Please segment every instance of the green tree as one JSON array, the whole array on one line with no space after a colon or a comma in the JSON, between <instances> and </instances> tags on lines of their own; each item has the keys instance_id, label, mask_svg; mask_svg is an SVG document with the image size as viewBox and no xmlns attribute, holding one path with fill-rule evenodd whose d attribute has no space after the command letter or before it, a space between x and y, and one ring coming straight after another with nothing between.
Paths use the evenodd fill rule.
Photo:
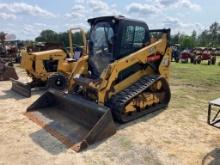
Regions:
<instances>
[{"instance_id":1,"label":"green tree","mask_svg":"<svg viewBox=\"0 0 220 165\"><path fill-rule=\"evenodd\" d=\"M77 45L83 45L83 43L82 36L80 32L75 32L73 35L73 43Z\"/></svg>"},{"instance_id":2,"label":"green tree","mask_svg":"<svg viewBox=\"0 0 220 165\"><path fill-rule=\"evenodd\" d=\"M220 31L218 34L216 47L220 47Z\"/></svg>"},{"instance_id":3,"label":"green tree","mask_svg":"<svg viewBox=\"0 0 220 165\"><path fill-rule=\"evenodd\" d=\"M69 47L69 43L68 34L67 32L62 32L64 33L59 33L58 36L58 41L57 42L61 43L65 46L63 47Z\"/></svg>"},{"instance_id":4,"label":"green tree","mask_svg":"<svg viewBox=\"0 0 220 165\"><path fill-rule=\"evenodd\" d=\"M215 22L209 27L209 31L211 36L211 42L210 40L211 46L215 47L216 46L217 46L218 39L218 35L220 34L218 34L220 30L220 27L218 23L216 22Z\"/></svg>"},{"instance_id":5,"label":"green tree","mask_svg":"<svg viewBox=\"0 0 220 165\"><path fill-rule=\"evenodd\" d=\"M171 37L171 43L172 45L177 44L179 44L180 37L180 33L178 33L172 36Z\"/></svg>"},{"instance_id":6,"label":"green tree","mask_svg":"<svg viewBox=\"0 0 220 165\"><path fill-rule=\"evenodd\" d=\"M197 32L194 30L193 29L192 35L191 35L193 43L193 47L197 46Z\"/></svg>"},{"instance_id":7,"label":"green tree","mask_svg":"<svg viewBox=\"0 0 220 165\"><path fill-rule=\"evenodd\" d=\"M202 47L206 47L210 46L211 38L211 36L208 30L204 30L198 37L198 45Z\"/></svg>"},{"instance_id":8,"label":"green tree","mask_svg":"<svg viewBox=\"0 0 220 165\"><path fill-rule=\"evenodd\" d=\"M41 32L39 38L38 36L35 40L38 42L57 42L58 40L58 34L55 32L51 30L45 30Z\"/></svg>"},{"instance_id":9,"label":"green tree","mask_svg":"<svg viewBox=\"0 0 220 165\"><path fill-rule=\"evenodd\" d=\"M65 47L69 47L69 41L68 34L67 32L57 33L51 30L45 30L40 33L40 34L41 35L36 38L35 37L35 41L40 42L51 42L62 43ZM82 37L80 32L74 32L76 33L72 34L73 42L74 45L83 45L83 42Z\"/></svg>"},{"instance_id":10,"label":"green tree","mask_svg":"<svg viewBox=\"0 0 220 165\"><path fill-rule=\"evenodd\" d=\"M179 44L180 44L182 49L189 49L194 47L194 45L193 38L190 36L183 34L181 34L179 40Z\"/></svg>"}]
</instances>

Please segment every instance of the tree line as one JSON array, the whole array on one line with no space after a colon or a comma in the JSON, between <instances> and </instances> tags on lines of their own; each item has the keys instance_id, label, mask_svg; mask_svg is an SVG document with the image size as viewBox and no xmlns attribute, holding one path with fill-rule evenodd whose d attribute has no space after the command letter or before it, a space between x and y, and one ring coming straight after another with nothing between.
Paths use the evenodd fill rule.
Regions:
<instances>
[{"instance_id":1,"label":"tree line","mask_svg":"<svg viewBox=\"0 0 220 165\"><path fill-rule=\"evenodd\" d=\"M220 47L220 24L216 22L215 22L209 26L209 28L203 31L199 34L194 30L191 35L181 34L183 33L178 33L174 35L171 35L171 43L172 45L177 44L179 44L181 48L182 49L198 47ZM57 33L51 30L45 30L40 33L40 34L35 40L35 41L40 42L56 42L61 43L66 47L70 46L69 45L68 38L68 33L66 32L61 33ZM82 45L82 38L79 32L77 32L73 34L73 36L74 44L81 45Z\"/></svg>"},{"instance_id":2,"label":"tree line","mask_svg":"<svg viewBox=\"0 0 220 165\"><path fill-rule=\"evenodd\" d=\"M43 30L38 37L35 38L35 41L38 42L46 42L59 43L63 45L65 47L69 47L69 41L68 34L69 33L65 32L58 33L54 31L47 29L49 30ZM79 45L83 45L83 42L82 37L80 32L76 32L72 34L73 44Z\"/></svg>"},{"instance_id":3,"label":"tree line","mask_svg":"<svg viewBox=\"0 0 220 165\"><path fill-rule=\"evenodd\" d=\"M178 33L174 35L171 36L171 44L178 44L180 45L182 49L198 47L220 47L220 24L216 22L215 22L209 26L209 28L203 31L199 34L194 30L191 35L189 35Z\"/></svg>"},{"instance_id":4,"label":"tree line","mask_svg":"<svg viewBox=\"0 0 220 165\"><path fill-rule=\"evenodd\" d=\"M182 49L198 47L220 47L220 24L217 22L215 22L209 26L209 28L203 31L199 34L194 30L191 35L181 34L183 33L178 33L174 35L171 35L171 43L172 45L177 44L179 44L181 48ZM69 47L69 44L68 33L66 32L57 33L57 32L47 29L49 30L43 30L38 37L34 38L36 42L50 42L59 43L63 45L65 47ZM83 44L82 37L80 33L81 32L74 32L76 33L72 34L73 39L73 43L77 45L81 45ZM2 32L0 32L0 42L4 42L6 33Z\"/></svg>"}]
</instances>

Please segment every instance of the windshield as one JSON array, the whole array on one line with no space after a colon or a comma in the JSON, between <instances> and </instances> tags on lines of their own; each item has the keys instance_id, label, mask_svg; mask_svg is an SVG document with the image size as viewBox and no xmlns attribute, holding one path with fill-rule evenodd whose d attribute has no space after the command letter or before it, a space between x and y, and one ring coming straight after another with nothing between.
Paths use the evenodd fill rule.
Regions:
<instances>
[{"instance_id":1,"label":"windshield","mask_svg":"<svg viewBox=\"0 0 220 165\"><path fill-rule=\"evenodd\" d=\"M112 28L108 22L99 22L101 23L97 23L93 28L91 32L90 39L90 62L93 66L97 74L101 74L101 73L105 68L109 64L113 57L113 39L114 33Z\"/></svg>"}]
</instances>

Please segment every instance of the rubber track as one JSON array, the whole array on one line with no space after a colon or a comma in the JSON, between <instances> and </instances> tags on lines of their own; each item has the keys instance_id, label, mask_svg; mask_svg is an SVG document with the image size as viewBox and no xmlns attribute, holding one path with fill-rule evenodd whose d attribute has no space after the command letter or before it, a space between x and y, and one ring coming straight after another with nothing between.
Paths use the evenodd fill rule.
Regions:
<instances>
[{"instance_id":1,"label":"rubber track","mask_svg":"<svg viewBox=\"0 0 220 165\"><path fill-rule=\"evenodd\" d=\"M135 119L148 113L150 113L165 107L168 105L170 98L170 91L169 86L166 80L160 76L158 75L154 75L150 76L146 76L137 81L132 85L113 96L108 103L108 106L111 108L114 118L120 122L125 123L123 122L128 122ZM161 103L151 107L146 110L143 110L139 112L134 112L130 115L125 115L123 114L124 108L129 101L133 99L135 97L143 92L158 80L162 80L162 82L164 82L165 89L167 100L165 103Z\"/></svg>"}]
</instances>

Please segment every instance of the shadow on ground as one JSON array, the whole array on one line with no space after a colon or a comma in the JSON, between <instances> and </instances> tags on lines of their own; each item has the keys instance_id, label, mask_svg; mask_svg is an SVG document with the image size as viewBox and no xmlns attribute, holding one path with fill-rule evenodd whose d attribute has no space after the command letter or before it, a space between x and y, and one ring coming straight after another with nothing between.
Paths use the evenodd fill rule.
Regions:
<instances>
[{"instance_id":1,"label":"shadow on ground","mask_svg":"<svg viewBox=\"0 0 220 165\"><path fill-rule=\"evenodd\" d=\"M22 100L28 98L26 97L25 97L19 94L14 91L10 90L3 90L1 91L5 94L4 95L0 95L0 100L4 100L12 98L18 100ZM40 95L44 92L46 91L40 90L37 91L32 91L32 96L35 95Z\"/></svg>"},{"instance_id":2,"label":"shadow on ground","mask_svg":"<svg viewBox=\"0 0 220 165\"><path fill-rule=\"evenodd\" d=\"M45 129L40 129L40 130L31 134L30 135L31 139L42 148L50 153L54 155L57 155L67 150L67 147L59 141L52 136L48 134L49 133L44 130Z\"/></svg>"},{"instance_id":3,"label":"shadow on ground","mask_svg":"<svg viewBox=\"0 0 220 165\"><path fill-rule=\"evenodd\" d=\"M159 110L153 113L148 114L139 118L135 120L124 124L116 123L117 127L117 130L123 129L136 124L143 122L145 122L155 117L161 113L165 110L167 109L161 109L163 110Z\"/></svg>"},{"instance_id":4,"label":"shadow on ground","mask_svg":"<svg viewBox=\"0 0 220 165\"><path fill-rule=\"evenodd\" d=\"M207 154L205 156L202 161L202 164L200 165L220 165L220 148L216 148Z\"/></svg>"},{"instance_id":5,"label":"shadow on ground","mask_svg":"<svg viewBox=\"0 0 220 165\"><path fill-rule=\"evenodd\" d=\"M132 126L134 126L136 124L143 122L145 122L155 117L164 111L166 109L161 109L163 110L159 110L153 113L148 114L137 119L133 121L123 124L121 124L117 122L115 122L116 126L116 129L119 130ZM103 139L105 140L102 140L98 142L96 142L96 143L89 146L85 151L94 149L100 145L100 144L105 142L108 139ZM117 132L116 133L117 135Z\"/></svg>"},{"instance_id":6,"label":"shadow on ground","mask_svg":"<svg viewBox=\"0 0 220 165\"><path fill-rule=\"evenodd\" d=\"M3 90L2 93L3 91L4 95L0 95L0 100L4 100L8 99L13 98L17 100L22 100L26 98L24 97L23 96L18 94L15 92L11 90Z\"/></svg>"}]
</instances>

